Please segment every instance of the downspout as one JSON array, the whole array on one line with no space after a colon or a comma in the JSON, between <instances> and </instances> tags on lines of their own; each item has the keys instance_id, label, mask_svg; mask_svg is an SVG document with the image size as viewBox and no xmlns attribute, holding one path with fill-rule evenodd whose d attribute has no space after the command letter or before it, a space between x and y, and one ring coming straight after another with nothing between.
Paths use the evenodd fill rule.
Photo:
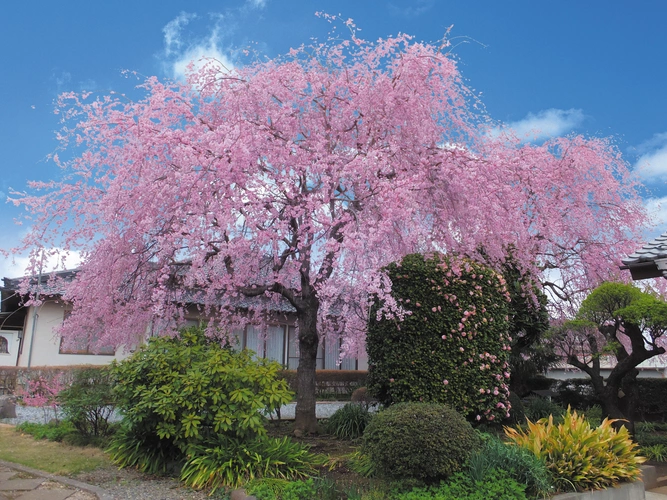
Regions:
<instances>
[{"instance_id":1,"label":"downspout","mask_svg":"<svg viewBox=\"0 0 667 500\"><path fill-rule=\"evenodd\" d=\"M33 315L32 320L30 340L30 344L28 356L28 362L27 367L30 368L31 366L31 362L37 319L38 319L37 308L38 307L35 303L33 306ZM44 252L42 250L42 257L41 257L37 283L35 299L36 304L39 300L39 288L41 283L42 271L43 260L44 256Z\"/></svg>"}]
</instances>

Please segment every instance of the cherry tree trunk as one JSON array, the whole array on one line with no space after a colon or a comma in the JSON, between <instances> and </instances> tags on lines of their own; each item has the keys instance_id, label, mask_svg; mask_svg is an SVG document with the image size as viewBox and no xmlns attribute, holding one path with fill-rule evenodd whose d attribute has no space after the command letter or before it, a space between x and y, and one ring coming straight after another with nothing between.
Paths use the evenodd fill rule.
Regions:
<instances>
[{"instance_id":1,"label":"cherry tree trunk","mask_svg":"<svg viewBox=\"0 0 667 500\"><path fill-rule=\"evenodd\" d=\"M300 312L298 317L299 363L297 370L297 398L295 416L295 426L294 431L295 435L312 434L317 432L316 405L316 365L319 340L317 329L317 306Z\"/></svg>"}]
</instances>

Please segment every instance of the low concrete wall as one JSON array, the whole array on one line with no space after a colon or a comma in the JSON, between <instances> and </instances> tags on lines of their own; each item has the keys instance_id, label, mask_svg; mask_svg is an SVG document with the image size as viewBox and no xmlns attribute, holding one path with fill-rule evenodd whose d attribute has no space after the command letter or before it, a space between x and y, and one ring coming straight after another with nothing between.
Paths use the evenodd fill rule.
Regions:
<instances>
[{"instance_id":1,"label":"low concrete wall","mask_svg":"<svg viewBox=\"0 0 667 500\"><path fill-rule=\"evenodd\" d=\"M576 493L565 493L550 498L550 500L645 500L645 490L652 489L657 484L657 476L655 467L651 466L641 466L642 472L641 480L635 482L622 484L614 488Z\"/></svg>"}]
</instances>

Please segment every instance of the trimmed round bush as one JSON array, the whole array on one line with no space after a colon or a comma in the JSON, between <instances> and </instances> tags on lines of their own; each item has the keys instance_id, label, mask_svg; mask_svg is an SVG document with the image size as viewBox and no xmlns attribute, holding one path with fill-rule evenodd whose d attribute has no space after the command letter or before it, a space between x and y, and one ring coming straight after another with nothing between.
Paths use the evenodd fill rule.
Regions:
<instances>
[{"instance_id":1,"label":"trimmed round bush","mask_svg":"<svg viewBox=\"0 0 667 500\"><path fill-rule=\"evenodd\" d=\"M368 455L376 472L384 476L396 479L416 479L429 483L444 479L461 470L470 456L479 446L479 439L472 427L460 414L446 405L431 403L399 403L375 415L366 428L363 438L363 452Z\"/></svg>"}]
</instances>

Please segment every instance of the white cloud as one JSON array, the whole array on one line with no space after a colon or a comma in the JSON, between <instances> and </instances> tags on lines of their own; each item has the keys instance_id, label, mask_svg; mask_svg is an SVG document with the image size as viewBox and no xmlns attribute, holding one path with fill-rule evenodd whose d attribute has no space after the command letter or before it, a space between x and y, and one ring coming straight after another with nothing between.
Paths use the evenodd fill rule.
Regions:
<instances>
[{"instance_id":1,"label":"white cloud","mask_svg":"<svg viewBox=\"0 0 667 500\"><path fill-rule=\"evenodd\" d=\"M247 0L247 4L254 8L263 9L266 5L267 4L267 0Z\"/></svg>"},{"instance_id":2,"label":"white cloud","mask_svg":"<svg viewBox=\"0 0 667 500\"><path fill-rule=\"evenodd\" d=\"M213 25L206 28L207 31L204 36L195 36L193 30L186 32L185 27L196 19L197 14L182 12L176 18L171 21L163 28L164 38L164 51L163 56L165 60L166 71L173 78L177 80L184 80L188 72L188 66L192 63L195 70L212 61L217 61L220 70L227 71L233 69L234 65L232 61L232 51L223 47L223 42L227 32L232 30L232 26L226 22L226 16L219 14L212 14L208 17L213 20ZM259 9L264 6L266 0L248 0Z\"/></svg>"},{"instance_id":3,"label":"white cloud","mask_svg":"<svg viewBox=\"0 0 667 500\"><path fill-rule=\"evenodd\" d=\"M163 29L165 45L165 54L169 56L174 53L180 51L183 43L181 38L183 29L191 20L196 19L197 15L194 13L181 12L177 17L165 25Z\"/></svg>"},{"instance_id":4,"label":"white cloud","mask_svg":"<svg viewBox=\"0 0 667 500\"><path fill-rule=\"evenodd\" d=\"M537 141L564 135L579 127L584 121L585 117L581 109L574 109L564 110L552 108L550 109L541 111L536 114L530 113L524 118L518 121L507 123L506 127L511 129L519 139L527 141Z\"/></svg>"},{"instance_id":5,"label":"white cloud","mask_svg":"<svg viewBox=\"0 0 667 500\"><path fill-rule=\"evenodd\" d=\"M667 196L663 196L662 198L648 198L644 201L644 205L646 208L646 210L656 226L663 226L667 225Z\"/></svg>"},{"instance_id":6,"label":"white cloud","mask_svg":"<svg viewBox=\"0 0 667 500\"><path fill-rule=\"evenodd\" d=\"M635 170L643 180L654 179L667 180L667 133L655 134L653 138L643 143L637 148L640 155L635 165Z\"/></svg>"}]
</instances>

